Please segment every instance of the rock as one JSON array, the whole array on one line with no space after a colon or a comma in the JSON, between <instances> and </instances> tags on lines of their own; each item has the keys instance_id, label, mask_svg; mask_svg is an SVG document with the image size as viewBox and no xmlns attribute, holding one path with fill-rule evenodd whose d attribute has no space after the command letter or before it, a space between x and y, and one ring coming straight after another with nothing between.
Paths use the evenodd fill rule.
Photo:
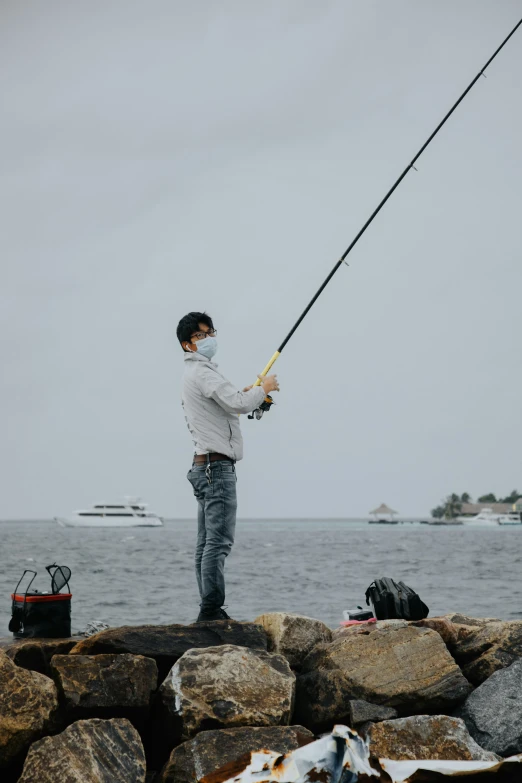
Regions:
<instances>
[{"instance_id":1,"label":"rock","mask_svg":"<svg viewBox=\"0 0 522 783\"><path fill-rule=\"evenodd\" d=\"M469 734L464 721L457 718L441 715L418 715L399 719L386 721L371 726L368 733L370 744L370 754L373 759L386 758L397 760L458 760L497 761L498 757L480 747Z\"/></svg>"},{"instance_id":2,"label":"rock","mask_svg":"<svg viewBox=\"0 0 522 783\"><path fill-rule=\"evenodd\" d=\"M80 655L57 655L52 658L51 667L61 700L69 716L73 718L100 717L108 718L125 717L135 721L144 721L148 716L152 694L157 688L157 667L154 660L142 656L126 654L116 655L101 654L92 656Z\"/></svg>"},{"instance_id":3,"label":"rock","mask_svg":"<svg viewBox=\"0 0 522 783\"><path fill-rule=\"evenodd\" d=\"M0 650L0 768L7 766L35 740L52 727L58 706L58 696L56 687L52 680L42 674L17 667L5 653Z\"/></svg>"},{"instance_id":4,"label":"rock","mask_svg":"<svg viewBox=\"0 0 522 783\"><path fill-rule=\"evenodd\" d=\"M319 643L327 643L332 641L332 630L321 621L301 615L281 612L273 612L260 615L253 622L261 625L267 634L268 644L268 651L283 655L288 661L292 669L299 669L306 655Z\"/></svg>"},{"instance_id":5,"label":"rock","mask_svg":"<svg viewBox=\"0 0 522 783\"><path fill-rule=\"evenodd\" d=\"M357 699L348 701L349 713L349 724L352 728L367 722L377 722L394 719L398 717L398 712L394 708L370 703L366 701Z\"/></svg>"},{"instance_id":6,"label":"rock","mask_svg":"<svg viewBox=\"0 0 522 783\"><path fill-rule=\"evenodd\" d=\"M491 623L501 622L500 618L476 618L461 614L462 613L452 613L444 616L455 625L462 626L481 628Z\"/></svg>"},{"instance_id":7,"label":"rock","mask_svg":"<svg viewBox=\"0 0 522 783\"><path fill-rule=\"evenodd\" d=\"M372 626L353 626L343 637L327 645L319 645L305 660L302 674L298 677L294 721L316 731L329 730L334 723L346 723L350 721L348 701L358 699L395 708L402 714L450 711L473 690L456 664L438 633L430 629L399 626L378 627Z\"/></svg>"},{"instance_id":8,"label":"rock","mask_svg":"<svg viewBox=\"0 0 522 783\"><path fill-rule=\"evenodd\" d=\"M185 626L181 625L153 626L126 626L103 631L79 642L70 652L71 655L119 654L128 653L153 658L158 666L159 682L163 681L174 664L188 649L212 647L222 644L229 644L254 649L267 650L266 634L260 626L252 623L242 623L234 621L216 621Z\"/></svg>"},{"instance_id":9,"label":"rock","mask_svg":"<svg viewBox=\"0 0 522 783\"><path fill-rule=\"evenodd\" d=\"M174 749L167 763L159 776L157 783L192 783L232 762L241 762L253 752L265 749L281 753L286 753L313 741L315 736L306 729L300 726L265 727L250 727L204 731L197 735L193 740L186 742Z\"/></svg>"},{"instance_id":10,"label":"rock","mask_svg":"<svg viewBox=\"0 0 522 783\"><path fill-rule=\"evenodd\" d=\"M408 627L409 622L401 619L390 619L388 620L384 620L369 624L370 629L378 628L382 629L391 627L395 628L404 627ZM354 628L362 629L366 626L361 625L356 626L342 626L335 629L332 633L332 642L339 638L352 634Z\"/></svg>"},{"instance_id":11,"label":"rock","mask_svg":"<svg viewBox=\"0 0 522 783\"><path fill-rule=\"evenodd\" d=\"M145 757L139 734L127 719L102 720L93 719L79 721L73 724L60 734L40 740L30 748L19 783L145 783L146 770Z\"/></svg>"},{"instance_id":12,"label":"rock","mask_svg":"<svg viewBox=\"0 0 522 783\"><path fill-rule=\"evenodd\" d=\"M72 648L78 643L81 637L71 637L62 639L32 638L17 640L10 640L10 644L5 645L4 650L17 666L44 674L49 677L52 677L50 665L52 657L56 654L67 655Z\"/></svg>"},{"instance_id":13,"label":"rock","mask_svg":"<svg viewBox=\"0 0 522 783\"><path fill-rule=\"evenodd\" d=\"M509 667L499 670L476 689L468 698L459 713L465 722L472 737L483 747L503 757L522 753L522 658Z\"/></svg>"},{"instance_id":14,"label":"rock","mask_svg":"<svg viewBox=\"0 0 522 783\"><path fill-rule=\"evenodd\" d=\"M431 618L426 618L416 621L410 623L412 626L417 627L429 628L437 632L441 637L446 645L450 650L457 644L458 638L458 627L446 617L433 617Z\"/></svg>"},{"instance_id":15,"label":"rock","mask_svg":"<svg viewBox=\"0 0 522 783\"><path fill-rule=\"evenodd\" d=\"M268 644L268 651L283 655L288 661L292 669L298 670L307 654L319 643L327 643L332 641L332 632L329 627L320 621L302 615L280 612L273 612L260 615L253 622L261 625L267 634Z\"/></svg>"},{"instance_id":16,"label":"rock","mask_svg":"<svg viewBox=\"0 0 522 783\"><path fill-rule=\"evenodd\" d=\"M502 622L489 622L481 627L477 631L467 635L459 640L453 650L453 654L468 680L478 686L493 675L497 670L509 667L513 663L522 657L522 620Z\"/></svg>"},{"instance_id":17,"label":"rock","mask_svg":"<svg viewBox=\"0 0 522 783\"><path fill-rule=\"evenodd\" d=\"M409 622L403 619L388 619L384 620L378 620L376 624L375 624L378 629L393 628L405 628L409 626Z\"/></svg>"},{"instance_id":18,"label":"rock","mask_svg":"<svg viewBox=\"0 0 522 783\"><path fill-rule=\"evenodd\" d=\"M457 633L457 644L466 640L477 634L483 628L491 623L498 623L503 621L497 618L476 618L458 613L453 613L444 616L454 627Z\"/></svg>"},{"instance_id":19,"label":"rock","mask_svg":"<svg viewBox=\"0 0 522 783\"><path fill-rule=\"evenodd\" d=\"M295 686L295 678L284 656L230 645L202 649L192 649L186 652L174 666L160 689L163 706L180 728L180 734L183 739L189 739L202 730L244 726L265 726L288 725L293 709Z\"/></svg>"}]
</instances>

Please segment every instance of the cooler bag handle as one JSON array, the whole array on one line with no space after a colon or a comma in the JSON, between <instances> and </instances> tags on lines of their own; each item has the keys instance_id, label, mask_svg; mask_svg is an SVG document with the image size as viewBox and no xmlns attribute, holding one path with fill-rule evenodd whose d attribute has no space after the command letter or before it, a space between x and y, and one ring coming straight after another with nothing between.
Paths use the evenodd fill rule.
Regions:
<instances>
[{"instance_id":1,"label":"cooler bag handle","mask_svg":"<svg viewBox=\"0 0 522 783\"><path fill-rule=\"evenodd\" d=\"M16 586L13 594L12 605L12 616L9 625L9 630L15 634L24 624L26 613L26 606L27 594L37 574L38 573L30 569L25 569L22 576ZM16 608L15 606L18 589L26 573L32 573L33 575L25 591L24 596L23 609Z\"/></svg>"}]
</instances>

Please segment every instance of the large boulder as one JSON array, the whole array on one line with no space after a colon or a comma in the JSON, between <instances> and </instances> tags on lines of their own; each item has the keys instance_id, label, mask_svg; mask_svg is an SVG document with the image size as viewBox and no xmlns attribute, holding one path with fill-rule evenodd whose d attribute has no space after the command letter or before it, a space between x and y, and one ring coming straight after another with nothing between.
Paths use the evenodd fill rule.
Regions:
<instances>
[{"instance_id":1,"label":"large boulder","mask_svg":"<svg viewBox=\"0 0 522 783\"><path fill-rule=\"evenodd\" d=\"M459 713L465 722L472 737L483 747L504 757L522 753L522 658L508 667L498 671L476 689L468 698Z\"/></svg>"},{"instance_id":2,"label":"large boulder","mask_svg":"<svg viewBox=\"0 0 522 783\"><path fill-rule=\"evenodd\" d=\"M251 752L270 750L283 754L314 741L314 735L302 726L278 726L276 727L248 727L205 731L200 733L192 740L184 743L173 750L167 763L158 778L157 783L193 783L227 765L238 762L240 770L244 765L244 759L249 757Z\"/></svg>"},{"instance_id":3,"label":"large boulder","mask_svg":"<svg viewBox=\"0 0 522 783\"><path fill-rule=\"evenodd\" d=\"M56 687L52 680L42 674L17 667L5 653L0 651L0 768L5 767L25 751L30 744L53 726L58 706L58 696Z\"/></svg>"},{"instance_id":4,"label":"large boulder","mask_svg":"<svg viewBox=\"0 0 522 783\"><path fill-rule=\"evenodd\" d=\"M81 641L70 651L71 655L119 654L126 653L153 658L158 666L159 682L163 681L174 664L188 649L213 647L223 644L229 644L254 649L267 650L266 634L258 624L224 620L190 625L142 626L128 626L108 629Z\"/></svg>"},{"instance_id":5,"label":"large boulder","mask_svg":"<svg viewBox=\"0 0 522 783\"><path fill-rule=\"evenodd\" d=\"M82 637L72 637L68 638L31 638L16 640L10 640L6 645L0 645L17 666L38 672L51 677L51 671L50 664L52 657L56 654L66 655L80 641Z\"/></svg>"},{"instance_id":6,"label":"large boulder","mask_svg":"<svg viewBox=\"0 0 522 783\"><path fill-rule=\"evenodd\" d=\"M93 783L145 783L146 771L145 756L139 735L129 721L125 719L102 720L93 719L75 722L60 734L40 740L30 748L19 783Z\"/></svg>"},{"instance_id":7,"label":"large boulder","mask_svg":"<svg viewBox=\"0 0 522 783\"><path fill-rule=\"evenodd\" d=\"M267 726L288 725L292 714L295 689L295 678L284 656L230 645L202 649L192 649L186 652L174 666L160 689L161 700L168 715L173 719L173 732L178 728L181 738L189 739L202 730L247 726Z\"/></svg>"},{"instance_id":8,"label":"large boulder","mask_svg":"<svg viewBox=\"0 0 522 783\"><path fill-rule=\"evenodd\" d=\"M78 655L57 655L53 657L51 664L54 679L57 685L62 703L71 718L101 717L105 718L126 717L134 721L144 721L148 716L152 695L157 686L157 667L154 660L142 656L126 654L118 655L99 654L94 656Z\"/></svg>"},{"instance_id":9,"label":"large boulder","mask_svg":"<svg viewBox=\"0 0 522 783\"><path fill-rule=\"evenodd\" d=\"M264 613L257 617L253 622L262 626L267 634L268 642L268 651L283 655L288 661L292 669L299 670L304 659L318 643L328 643L332 641L332 630L322 622L302 615L280 612Z\"/></svg>"},{"instance_id":10,"label":"large boulder","mask_svg":"<svg viewBox=\"0 0 522 783\"><path fill-rule=\"evenodd\" d=\"M397 760L427 760L496 761L499 757L479 746L469 734L465 724L462 720L444 715L429 716L425 714L382 722L372 725L369 729L367 737L370 743L370 754L373 759L385 758Z\"/></svg>"},{"instance_id":11,"label":"large boulder","mask_svg":"<svg viewBox=\"0 0 522 783\"><path fill-rule=\"evenodd\" d=\"M329 730L334 723L346 723L350 721L348 706L349 700L358 699L395 708L402 714L448 712L465 699L473 688L462 674L438 633L430 629L399 625L380 627L368 625L349 628L347 633L328 645L319 645L305 660L302 674L298 677L294 721L317 731Z\"/></svg>"},{"instance_id":12,"label":"large boulder","mask_svg":"<svg viewBox=\"0 0 522 783\"><path fill-rule=\"evenodd\" d=\"M503 622L488 622L476 630L469 626L465 626L466 632L458 641L452 652L468 680L474 684L479 685L489 678L495 672L500 669L506 668L522 657L522 619Z\"/></svg>"}]
</instances>

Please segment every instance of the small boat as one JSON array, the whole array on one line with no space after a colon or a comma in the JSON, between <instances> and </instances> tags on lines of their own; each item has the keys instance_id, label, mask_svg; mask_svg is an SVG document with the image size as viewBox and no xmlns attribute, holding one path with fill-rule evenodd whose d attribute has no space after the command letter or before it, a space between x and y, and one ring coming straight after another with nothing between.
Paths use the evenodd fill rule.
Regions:
<instances>
[{"instance_id":1,"label":"small boat","mask_svg":"<svg viewBox=\"0 0 522 783\"><path fill-rule=\"evenodd\" d=\"M522 525L522 521L521 514L513 512L513 513L504 514L500 515L498 520L498 524L503 526Z\"/></svg>"},{"instance_id":2,"label":"small boat","mask_svg":"<svg viewBox=\"0 0 522 783\"><path fill-rule=\"evenodd\" d=\"M89 509L76 511L70 518L55 517L55 522L64 527L152 527L163 526L163 519L154 513L147 510L147 505L142 503L139 498L126 497L124 504L98 504Z\"/></svg>"}]
</instances>

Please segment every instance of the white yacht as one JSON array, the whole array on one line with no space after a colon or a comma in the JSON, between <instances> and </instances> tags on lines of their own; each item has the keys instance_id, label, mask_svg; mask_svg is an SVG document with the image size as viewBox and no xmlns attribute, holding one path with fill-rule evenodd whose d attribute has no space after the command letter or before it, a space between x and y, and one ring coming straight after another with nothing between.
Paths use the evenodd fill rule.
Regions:
<instances>
[{"instance_id":1,"label":"white yacht","mask_svg":"<svg viewBox=\"0 0 522 783\"><path fill-rule=\"evenodd\" d=\"M150 527L163 526L163 519L154 513L147 510L147 505L142 503L139 498L126 497L124 504L98 504L89 509L76 511L70 518L55 517L55 521L62 526L67 527L135 527L139 526Z\"/></svg>"},{"instance_id":2,"label":"white yacht","mask_svg":"<svg viewBox=\"0 0 522 783\"><path fill-rule=\"evenodd\" d=\"M458 516L456 521L461 521L465 524L487 526L496 525L501 517L506 515L494 513L491 508L483 508L479 513L472 517Z\"/></svg>"}]
</instances>

